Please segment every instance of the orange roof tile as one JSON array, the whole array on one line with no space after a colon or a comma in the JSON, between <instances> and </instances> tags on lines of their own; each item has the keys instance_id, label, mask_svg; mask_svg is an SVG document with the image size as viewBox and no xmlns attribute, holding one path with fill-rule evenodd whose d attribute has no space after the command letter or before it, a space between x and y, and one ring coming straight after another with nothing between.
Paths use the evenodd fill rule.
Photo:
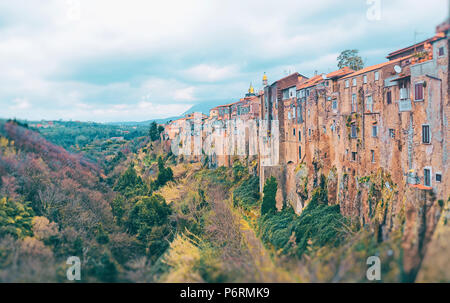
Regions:
<instances>
[{"instance_id":1,"label":"orange roof tile","mask_svg":"<svg viewBox=\"0 0 450 303\"><path fill-rule=\"evenodd\" d=\"M330 73L326 75L328 79L329 78L334 78L347 75L354 72L354 70L353 70L347 66L344 67L336 71Z\"/></svg>"},{"instance_id":2,"label":"orange roof tile","mask_svg":"<svg viewBox=\"0 0 450 303\"><path fill-rule=\"evenodd\" d=\"M297 84L296 90L297 88L297 90L305 88L316 85L317 84L324 80L323 79L322 75L318 75L309 79L304 82Z\"/></svg>"},{"instance_id":3,"label":"orange roof tile","mask_svg":"<svg viewBox=\"0 0 450 303\"><path fill-rule=\"evenodd\" d=\"M411 55L403 57L393 60L389 61L378 64L364 68L348 75L342 78L342 79L346 79L354 77L365 73L379 69L387 65L397 63L401 61L412 57L412 55Z\"/></svg>"}]
</instances>

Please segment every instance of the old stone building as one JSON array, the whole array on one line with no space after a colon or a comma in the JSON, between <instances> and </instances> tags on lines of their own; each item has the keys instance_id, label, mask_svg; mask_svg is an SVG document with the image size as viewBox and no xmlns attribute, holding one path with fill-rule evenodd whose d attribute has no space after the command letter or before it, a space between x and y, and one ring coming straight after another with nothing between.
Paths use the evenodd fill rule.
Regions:
<instances>
[{"instance_id":1,"label":"old stone building","mask_svg":"<svg viewBox=\"0 0 450 303\"><path fill-rule=\"evenodd\" d=\"M437 199L446 200L450 194L448 180L449 100L449 26L447 22L437 26L436 36L424 41L390 53L385 62L354 71L347 67L327 74L318 74L310 78L294 73L269 84L267 74L263 76L263 91L256 93L251 85L245 97L236 102L211 109L209 117L198 118L199 126L195 126L194 117L188 117L175 121L166 127L166 137L171 141L180 133L183 125L190 129L184 131L185 139L192 151L196 150L197 160L203 159L207 156L211 167L231 166L236 159L250 163L257 162L261 192L266 178L273 176L278 180L277 205L291 204L297 213L301 213L313 189L320 185L321 176L326 176L329 204L339 204L342 213L363 225L375 221L380 230L379 237L387 237L400 213L407 212L411 218L423 212L428 213L435 207ZM187 137L200 133L201 144L196 144L196 139Z\"/></svg>"}]
</instances>

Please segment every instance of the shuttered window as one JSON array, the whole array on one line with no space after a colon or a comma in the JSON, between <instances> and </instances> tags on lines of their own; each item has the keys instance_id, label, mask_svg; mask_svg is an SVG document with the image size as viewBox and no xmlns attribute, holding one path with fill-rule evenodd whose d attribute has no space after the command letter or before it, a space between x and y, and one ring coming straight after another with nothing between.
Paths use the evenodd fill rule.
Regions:
<instances>
[{"instance_id":1,"label":"shuttered window","mask_svg":"<svg viewBox=\"0 0 450 303\"><path fill-rule=\"evenodd\" d=\"M422 142L426 144L429 144L430 142L430 126L428 125L422 125Z\"/></svg>"},{"instance_id":2,"label":"shuttered window","mask_svg":"<svg viewBox=\"0 0 450 303\"><path fill-rule=\"evenodd\" d=\"M415 86L415 100L418 101L425 99L423 97L423 83L416 83Z\"/></svg>"}]
</instances>

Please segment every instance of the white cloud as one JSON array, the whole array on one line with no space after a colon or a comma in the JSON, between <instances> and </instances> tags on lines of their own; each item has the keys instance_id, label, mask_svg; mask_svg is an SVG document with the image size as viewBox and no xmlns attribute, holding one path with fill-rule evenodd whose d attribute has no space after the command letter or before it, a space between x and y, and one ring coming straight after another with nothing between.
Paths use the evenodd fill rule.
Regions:
<instances>
[{"instance_id":1,"label":"white cloud","mask_svg":"<svg viewBox=\"0 0 450 303\"><path fill-rule=\"evenodd\" d=\"M303 1L282 0L276 1L251 0L247 1L174 0L160 1L136 0L121 1L99 0L80 0L80 18L71 18L71 1L50 0L44 1L14 0L1 0L0 7L0 117L10 116L58 119L67 117L82 120L93 119L92 110L97 110L100 119L107 119L108 112L115 117L115 111L125 110L114 119L129 120L140 114L119 106L125 104L138 108L141 101L149 102L154 112L143 115L171 114L176 110L183 111L187 104L205 100L242 96L251 80L259 82L262 72L266 71L271 80L276 80L288 66L294 66L298 72L310 76L315 70L325 72L336 67L335 55L344 48L363 48L372 42L371 49L362 50L361 55L383 59L382 50L403 47L413 42L413 31L426 32L419 40L433 33L434 26L442 21L448 11L445 0L429 0L425 6L421 0L404 0L382 1L381 21L369 22L366 17L366 0L338 1L333 0ZM102 65L103 73L126 74L120 67L122 63L140 59L153 63L163 62L160 69L136 65L128 78L98 84L89 79L90 69L100 69L96 62L113 57L109 64ZM30 105L16 104L16 100L26 100ZM79 68L82 76L76 78L72 76Z\"/></svg>"},{"instance_id":2,"label":"white cloud","mask_svg":"<svg viewBox=\"0 0 450 303\"><path fill-rule=\"evenodd\" d=\"M223 66L221 67L213 65L205 64L201 64L190 68L186 70L183 74L191 80L195 81L206 82L214 82L229 79L233 77L237 77L239 72L239 68L235 65Z\"/></svg>"},{"instance_id":3,"label":"white cloud","mask_svg":"<svg viewBox=\"0 0 450 303\"><path fill-rule=\"evenodd\" d=\"M25 98L18 98L14 100L13 101L14 105L10 106L9 108L14 111L21 110L25 110L31 108L31 105L29 101Z\"/></svg>"},{"instance_id":4,"label":"white cloud","mask_svg":"<svg viewBox=\"0 0 450 303\"><path fill-rule=\"evenodd\" d=\"M196 99L194 97L195 87L187 87L187 88L175 90L174 97L175 100L186 101L192 101Z\"/></svg>"}]
</instances>

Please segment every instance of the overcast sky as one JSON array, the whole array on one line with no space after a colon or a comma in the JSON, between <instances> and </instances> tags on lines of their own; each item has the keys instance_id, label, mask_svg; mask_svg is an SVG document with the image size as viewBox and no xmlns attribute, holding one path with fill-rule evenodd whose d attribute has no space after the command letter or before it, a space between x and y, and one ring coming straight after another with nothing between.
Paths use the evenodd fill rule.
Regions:
<instances>
[{"instance_id":1,"label":"overcast sky","mask_svg":"<svg viewBox=\"0 0 450 303\"><path fill-rule=\"evenodd\" d=\"M448 0L380 0L380 15L376 9L376 0L274 0L270 1L220 0L40 0L0 0L0 117L35 120L54 119L108 122L113 121L140 121L178 115L198 103L214 100L235 101L244 95L251 81L259 89L264 71L271 82L295 71L310 77L316 72L329 72L336 69L336 58L343 49L359 49L367 66L382 62L388 53L414 43L415 30L417 42L432 36L436 26L446 18L448 10Z\"/></svg>"}]
</instances>

